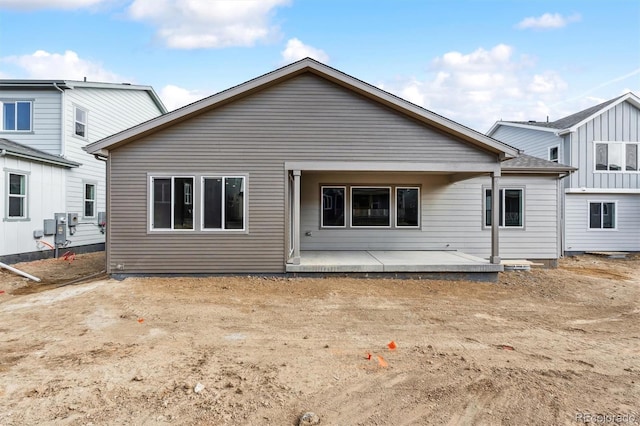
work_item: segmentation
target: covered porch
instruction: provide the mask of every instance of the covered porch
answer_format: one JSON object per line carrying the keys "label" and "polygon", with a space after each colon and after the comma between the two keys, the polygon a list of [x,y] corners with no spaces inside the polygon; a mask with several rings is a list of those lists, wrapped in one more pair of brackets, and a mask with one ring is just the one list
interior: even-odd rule
{"label": "covered porch", "polygon": [[286,264],[286,273],[445,273],[457,274],[462,273],[494,273],[503,271],[503,265],[492,263],[488,260],[458,251],[431,251],[373,250],[349,251],[307,251],[303,250],[300,254],[300,264]]}

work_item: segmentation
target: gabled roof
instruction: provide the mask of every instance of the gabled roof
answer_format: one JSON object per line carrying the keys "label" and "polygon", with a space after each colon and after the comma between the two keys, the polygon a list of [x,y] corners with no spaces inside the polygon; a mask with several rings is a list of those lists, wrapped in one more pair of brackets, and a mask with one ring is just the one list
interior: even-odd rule
{"label": "gabled roof", "polygon": [[504,172],[515,172],[522,173],[526,172],[533,173],[540,173],[563,174],[577,170],[577,168],[561,164],[526,154],[520,154],[518,157],[501,162],[501,170]]}
{"label": "gabled roof", "polygon": [[2,138],[0,138],[0,156],[10,156],[27,159],[31,161],[40,162],[68,168],[80,167],[81,163],[74,162],[58,156],[50,154],[40,150],[26,146],[17,142]]}
{"label": "gabled roof", "polygon": [[511,158],[517,156],[519,151],[515,148],[432,112],[394,95],[310,58],[306,58],[226,90],[131,128],[88,145],[84,149],[93,154],[107,155],[109,150],[128,143],[231,102],[307,72],[317,75],[412,118],[465,141],[487,151],[497,154],[504,158]]}
{"label": "gabled roof", "polygon": [[111,89],[122,90],[134,90],[147,92],[158,108],[163,114],[167,112],[166,108],[157,94],[151,86],[141,85],[137,85],[126,83],[111,83],[84,81],[66,80],[37,80],[15,79],[0,79],[0,90],[4,89],[19,90],[31,90],[35,89],[42,90],[72,90],[76,88]]}
{"label": "gabled roof", "polygon": [[628,93],[575,113],[552,122],[520,121],[497,121],[487,133],[487,135],[492,135],[497,129],[501,125],[527,128],[546,131],[552,131],[558,134],[562,134],[574,131],[579,127],[597,116],[623,102],[628,101],[640,109],[640,98],[631,92]]}

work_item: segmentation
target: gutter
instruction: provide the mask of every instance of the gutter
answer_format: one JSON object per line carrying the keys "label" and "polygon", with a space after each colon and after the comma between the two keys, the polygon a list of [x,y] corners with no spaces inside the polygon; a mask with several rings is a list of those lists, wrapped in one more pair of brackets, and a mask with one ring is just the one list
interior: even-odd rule
{"label": "gutter", "polygon": [[49,163],[70,168],[80,167],[83,164],[72,162],[65,162],[57,161],[53,159],[47,159],[39,157],[21,153],[11,152],[7,153],[6,149],[3,149],[0,153],[0,157],[8,154],[8,155],[16,157],[23,158],[31,160],[38,162],[42,162]]}

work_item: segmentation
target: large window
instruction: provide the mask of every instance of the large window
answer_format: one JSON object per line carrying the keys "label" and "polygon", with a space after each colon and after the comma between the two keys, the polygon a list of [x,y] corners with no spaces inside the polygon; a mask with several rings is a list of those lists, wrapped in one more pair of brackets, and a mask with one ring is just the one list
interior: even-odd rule
{"label": "large window", "polygon": [[193,230],[194,215],[193,206],[193,197],[194,177],[151,177],[152,185],[151,217],[152,219],[151,228],[155,230]]}
{"label": "large window", "polygon": [[390,216],[390,209],[391,187],[351,187],[351,227],[390,227],[391,223]]}
{"label": "large window", "polygon": [[620,171],[635,172],[640,171],[638,157],[639,143],[611,142],[595,142],[595,170],[599,171],[622,172]]}
{"label": "large window", "polygon": [[31,131],[32,127],[32,101],[2,101],[2,130],[7,131]]}
{"label": "large window", "polygon": [[96,215],[96,184],[90,183],[84,183],[84,218],[94,218]]}
{"label": "large window", "polygon": [[87,138],[87,111],[79,107],[75,107],[74,118],[74,134],[79,137],[83,138]]}
{"label": "large window", "polygon": [[[524,221],[524,190],[516,188],[514,189],[499,189],[499,227],[523,227]],[[492,223],[492,189],[485,189],[485,226],[490,227]]]}
{"label": "large window", "polygon": [[322,194],[322,206],[321,227],[346,227],[345,216],[345,202],[346,186],[324,186],[321,188]]}
{"label": "large window", "polygon": [[419,227],[419,211],[420,199],[419,188],[415,187],[396,187],[396,227]]}
{"label": "large window", "polygon": [[589,202],[589,229],[616,229],[616,206],[615,202]]}
{"label": "large window", "polygon": [[203,177],[203,210],[202,229],[211,230],[245,230],[245,181],[244,177],[222,177]]}
{"label": "large window", "polygon": [[12,219],[25,219],[27,216],[27,176],[24,174],[9,172],[7,175],[7,182],[8,187],[7,193],[8,197],[7,202],[8,207],[7,210],[7,218]]}

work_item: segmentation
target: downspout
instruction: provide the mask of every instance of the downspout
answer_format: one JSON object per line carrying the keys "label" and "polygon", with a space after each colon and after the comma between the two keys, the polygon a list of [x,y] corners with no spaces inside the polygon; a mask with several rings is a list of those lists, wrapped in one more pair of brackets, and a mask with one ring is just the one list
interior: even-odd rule
{"label": "downspout", "polygon": [[53,82],[53,85],[57,90],[61,92],[61,103],[60,101],[61,109],[61,125],[60,138],[61,136],[60,143],[61,141],[60,150],[60,157],[64,157],[66,153],[65,129],[66,123],[66,116],[65,99],[65,94],[64,90],[59,87],[56,82]]}

